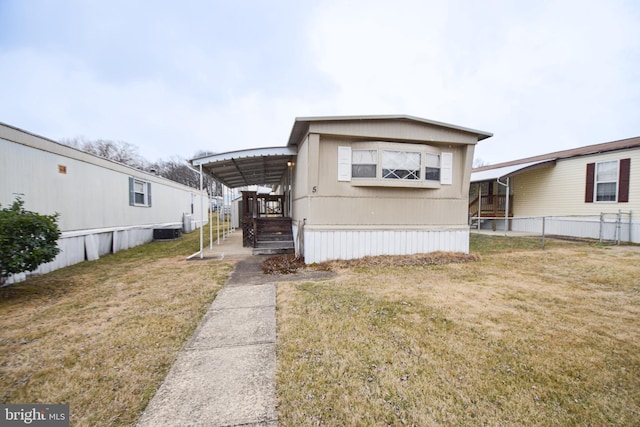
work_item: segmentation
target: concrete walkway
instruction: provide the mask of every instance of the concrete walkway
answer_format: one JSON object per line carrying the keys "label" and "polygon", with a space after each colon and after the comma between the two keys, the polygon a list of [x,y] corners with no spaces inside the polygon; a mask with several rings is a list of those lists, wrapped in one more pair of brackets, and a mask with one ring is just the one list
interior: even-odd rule
{"label": "concrete walkway", "polygon": [[261,273],[261,264],[265,257],[252,256],[250,248],[242,248],[241,232],[236,231],[219,246],[214,244],[214,253],[207,253],[205,258],[229,259],[234,258],[238,260],[230,278],[220,291],[191,339],[179,355],[168,375],[138,423],[138,427],[177,426],[277,426],[275,385],[276,365],[276,285],[274,279]]}

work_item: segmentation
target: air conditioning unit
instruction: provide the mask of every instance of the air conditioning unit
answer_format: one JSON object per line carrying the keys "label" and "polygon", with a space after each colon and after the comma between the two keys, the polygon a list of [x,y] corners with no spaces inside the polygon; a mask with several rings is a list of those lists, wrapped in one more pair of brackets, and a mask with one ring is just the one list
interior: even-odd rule
{"label": "air conditioning unit", "polygon": [[182,235],[182,228],[159,228],[153,230],[153,236],[154,240],[171,240],[180,238]]}

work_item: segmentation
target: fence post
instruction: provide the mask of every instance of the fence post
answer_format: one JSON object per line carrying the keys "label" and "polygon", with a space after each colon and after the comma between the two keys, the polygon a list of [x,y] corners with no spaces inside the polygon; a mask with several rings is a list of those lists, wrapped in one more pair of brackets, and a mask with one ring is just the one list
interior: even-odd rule
{"label": "fence post", "polygon": [[619,210],[617,215],[616,226],[616,244],[618,244],[619,246],[621,239],[621,224],[622,214],[621,210]]}
{"label": "fence post", "polygon": [[543,215],[542,220],[542,249],[545,249],[545,218]]}
{"label": "fence post", "polygon": [[600,219],[599,238],[599,242],[602,243],[603,241],[603,229],[604,213],[601,213],[600,215]]}

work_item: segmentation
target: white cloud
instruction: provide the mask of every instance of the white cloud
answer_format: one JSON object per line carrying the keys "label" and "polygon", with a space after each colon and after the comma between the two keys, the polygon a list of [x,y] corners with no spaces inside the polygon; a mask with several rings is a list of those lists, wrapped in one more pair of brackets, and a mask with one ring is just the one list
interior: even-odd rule
{"label": "white cloud", "polygon": [[487,2],[349,2],[335,1],[317,9],[313,29],[313,45],[320,67],[339,87],[334,106],[341,112],[366,112],[407,113],[495,132],[495,137],[479,145],[478,152],[492,162],[543,153],[547,151],[632,136],[640,131],[633,123],[629,110],[637,112],[639,90],[634,76],[628,71],[639,69],[637,53],[640,34],[637,15],[630,14],[625,2],[569,1],[537,2],[520,7],[521,3],[499,1]]}
{"label": "white cloud", "polygon": [[[409,114],[493,132],[496,136],[478,145],[477,154],[486,161],[496,162],[554,150],[640,135],[640,94],[640,11],[635,2],[554,0],[536,2],[486,1],[315,1],[312,7],[287,0],[265,5],[190,2],[176,11],[172,3],[160,4],[144,19],[144,8],[132,7],[125,16],[104,5],[98,10],[64,2],[46,10],[49,17],[38,16],[40,9],[23,8],[26,32],[12,25],[12,40],[0,38],[0,87],[7,102],[0,103],[0,120],[53,139],[78,136],[122,140],[139,146],[141,154],[150,160],[177,155],[188,157],[200,149],[223,151],[286,144],[295,116],[354,114]],[[61,32],[33,33],[50,20],[60,21]]]}

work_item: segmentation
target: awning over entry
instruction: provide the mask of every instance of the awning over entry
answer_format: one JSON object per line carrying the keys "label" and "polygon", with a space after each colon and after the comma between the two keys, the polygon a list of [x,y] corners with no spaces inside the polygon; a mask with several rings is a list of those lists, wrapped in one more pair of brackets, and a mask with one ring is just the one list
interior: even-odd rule
{"label": "awning over entry", "polygon": [[203,171],[229,188],[235,188],[252,185],[270,185],[279,184],[287,171],[288,165],[293,162],[297,153],[295,147],[271,147],[236,151],[205,156],[190,160],[193,167],[197,169],[202,165]]}
{"label": "awning over entry", "polygon": [[492,181],[498,179],[510,177],[524,172],[540,168],[555,166],[556,159],[548,159],[541,161],[524,163],[493,168],[489,168],[476,172],[472,172],[470,182],[472,183],[488,181]]}

